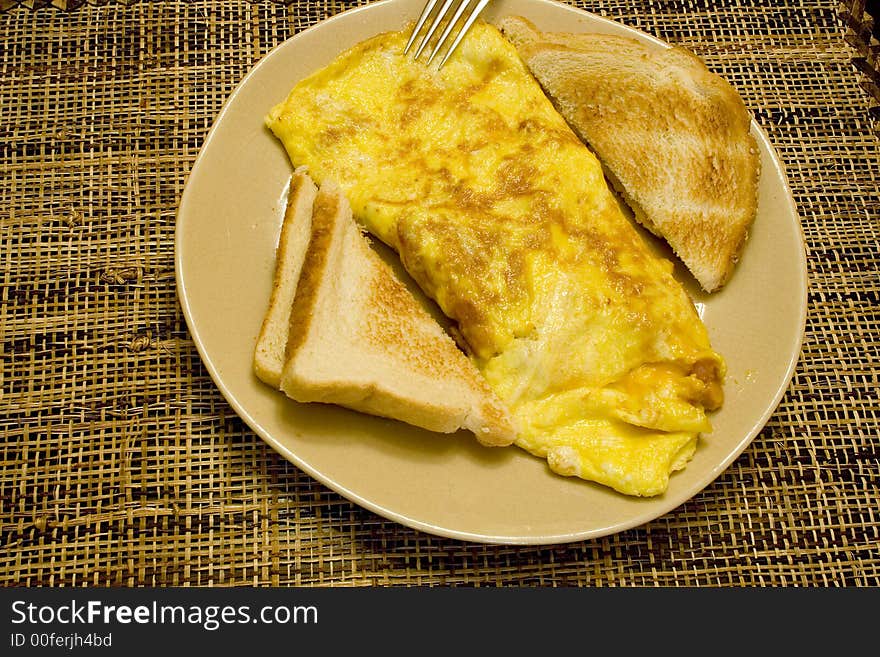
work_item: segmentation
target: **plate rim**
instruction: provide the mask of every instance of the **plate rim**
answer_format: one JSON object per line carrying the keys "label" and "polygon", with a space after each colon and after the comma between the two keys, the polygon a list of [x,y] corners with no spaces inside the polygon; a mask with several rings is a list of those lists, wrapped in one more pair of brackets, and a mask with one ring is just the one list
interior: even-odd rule
{"label": "plate rim", "polygon": [[[762,414],[731,450],[702,477],[679,493],[674,502],[660,505],[658,510],[636,515],[628,520],[590,529],[544,536],[483,534],[444,527],[411,517],[399,511],[395,511],[360,495],[318,470],[286,447],[253,416],[223,382],[218,369],[203,343],[193,319],[184,277],[182,225],[185,219],[191,176],[207,153],[221,122],[240,92],[269,60],[304,34],[337,22],[346,21],[363,12],[374,11],[377,7],[396,3],[401,0],[380,0],[340,12],[292,35],[272,48],[255,63],[229,94],[217,113],[193,163],[185,177],[175,217],[174,259],[176,291],[188,330],[201,360],[224,399],[250,428],[283,458],[325,486],[350,501],[391,521],[440,537],[493,545],[555,545],[612,535],[647,524],[670,513],[708,487],[745,451],[776,411],[791,383],[802,355],[808,309],[809,281],[806,254],[806,242],[802,223],[783,162],[763,128],[751,117],[750,130],[766,150],[784,190],[784,200],[796,224],[799,243],[798,256],[799,283],[802,293],[798,297],[800,315],[794,356]],[[603,23],[618,31],[622,29],[640,41],[649,41],[666,49],[673,45],[651,34],[597,14],[552,0],[526,0],[529,4],[542,5],[550,11],[566,11],[594,22]]]}

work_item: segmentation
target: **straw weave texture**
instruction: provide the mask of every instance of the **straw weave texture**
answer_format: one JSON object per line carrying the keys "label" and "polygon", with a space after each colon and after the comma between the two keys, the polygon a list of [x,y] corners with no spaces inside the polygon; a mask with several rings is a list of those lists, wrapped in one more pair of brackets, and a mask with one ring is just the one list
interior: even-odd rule
{"label": "straw weave texture", "polygon": [[0,583],[7,586],[300,585],[880,586],[880,459],[878,377],[880,366],[878,141],[871,128],[872,99],[851,59],[860,55],[846,40],[849,28],[835,0],[780,4],[772,0],[598,0],[577,4],[693,50],[737,88],[785,162],[808,246],[809,311],[802,357],[790,388],[764,430],[726,472],[688,503],[645,526],[601,539],[551,547],[486,546],[436,538],[387,521],[344,500],[275,454],[230,410],[200,361],[177,303],[173,256],[175,214],[186,177],[217,112],[236,84],[271,47],[327,16],[358,3],[329,0],[298,2],[0,2],[0,139]]}
{"label": "straw weave texture", "polygon": [[876,24],[870,10],[876,13],[880,3],[876,0],[870,0],[869,4],[864,0],[850,0],[841,6],[840,15],[847,27],[846,41],[856,52],[852,60],[853,64],[862,74],[861,85],[873,99],[869,110],[874,122],[875,134],[880,135],[880,42],[877,37],[880,32],[880,25]]}

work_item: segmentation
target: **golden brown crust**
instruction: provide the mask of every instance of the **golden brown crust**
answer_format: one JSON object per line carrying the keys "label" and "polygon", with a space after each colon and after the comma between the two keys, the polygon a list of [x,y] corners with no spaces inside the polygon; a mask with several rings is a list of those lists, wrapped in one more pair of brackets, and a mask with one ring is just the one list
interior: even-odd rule
{"label": "golden brown crust", "polygon": [[320,189],[315,200],[312,218],[312,235],[303,263],[295,297],[294,306],[298,312],[291,312],[288,341],[285,353],[285,361],[289,360],[290,356],[305,340],[309,333],[320,288],[329,255],[329,245],[333,238],[336,222],[340,220],[337,195]]}
{"label": "golden brown crust", "polygon": [[740,255],[756,213],[759,164],[757,144],[749,131],[751,118],[740,96],[726,80],[708,70],[697,56],[681,47],[658,49],[626,37],[592,34],[542,33],[522,18],[510,17],[501,22],[504,31],[553,102],[578,135],[595,151],[616,187],[633,208],[638,221],[666,240],[706,291],[715,291],[727,282]]}
{"label": "golden brown crust", "polygon": [[268,307],[255,346],[253,364],[255,374],[264,382],[276,388],[280,385],[280,379],[287,339],[287,329],[289,310],[296,284],[310,229],[312,205],[317,189],[303,169],[294,172],[291,178],[287,203],[275,254],[276,261]]}
{"label": "golden brown crust", "polygon": [[386,345],[402,345],[406,351],[405,356],[410,368],[427,376],[449,376],[455,369],[449,361],[449,351],[444,342],[426,334],[411,331],[412,324],[427,321],[427,313],[414,302],[411,294],[401,282],[395,278],[386,264],[377,258],[370,257],[368,261],[373,270],[371,277],[372,283],[366,305],[368,320],[364,328],[368,329],[362,337],[380,348]]}

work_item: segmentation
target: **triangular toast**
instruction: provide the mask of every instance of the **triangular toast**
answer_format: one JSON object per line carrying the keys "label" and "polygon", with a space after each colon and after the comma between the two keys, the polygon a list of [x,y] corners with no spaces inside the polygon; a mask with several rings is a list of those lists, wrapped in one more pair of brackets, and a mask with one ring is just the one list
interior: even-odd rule
{"label": "triangular toast", "polygon": [[[299,231],[306,230],[310,233],[293,299],[289,304],[287,331],[279,331],[276,340],[286,335],[286,350],[279,387],[288,396],[296,401],[333,403],[370,414],[391,418],[433,431],[452,432],[462,428],[472,431],[480,442],[489,445],[510,445],[516,437],[510,414],[474,365],[373,249],[353,219],[346,197],[332,184],[324,184],[316,195],[309,222],[296,222],[296,213],[286,213],[285,224],[289,219]],[[281,232],[290,240],[296,231],[285,231]],[[278,303],[285,303],[281,295],[276,295]],[[267,316],[278,310],[270,306]]]}

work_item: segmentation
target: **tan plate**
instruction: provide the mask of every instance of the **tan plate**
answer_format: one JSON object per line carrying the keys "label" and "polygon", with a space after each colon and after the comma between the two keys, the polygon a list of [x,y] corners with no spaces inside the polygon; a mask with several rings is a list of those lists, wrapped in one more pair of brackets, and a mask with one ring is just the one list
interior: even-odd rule
{"label": "tan plate", "polygon": [[[667,494],[650,500],[626,497],[601,486],[552,474],[545,463],[517,448],[482,448],[470,434],[433,434],[398,423],[329,406],[296,404],[259,382],[251,372],[252,352],[270,292],[274,253],[291,166],[281,146],[263,125],[263,116],[301,77],[326,64],[344,49],[383,30],[400,29],[419,12],[425,0],[389,0],[342,13],[282,43],[257,64],[228,99],[209,134],[188,178],[177,216],[176,269],[179,296],[195,345],[221,392],[247,424],[285,458],[343,496],[387,518],[437,535],[482,542],[528,544],[551,544],[602,536],[642,524],[676,508],[714,480],[744,449],[765,424],[787,388],[799,355],[806,310],[806,266],[802,233],[784,173],[763,131],[753,122],[752,129],[761,150],[762,168],[758,214],[745,254],[727,288],[712,297],[699,294],[689,280],[684,280],[703,312],[714,347],[727,358],[729,369],[725,406],[713,416],[714,432],[701,439],[696,455],[685,470],[672,476]],[[623,34],[663,48],[662,41],[574,8],[542,0],[497,0],[484,15],[491,21],[513,13],[530,18],[540,29]]]}

